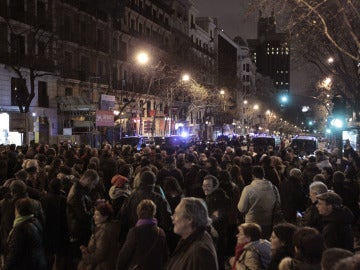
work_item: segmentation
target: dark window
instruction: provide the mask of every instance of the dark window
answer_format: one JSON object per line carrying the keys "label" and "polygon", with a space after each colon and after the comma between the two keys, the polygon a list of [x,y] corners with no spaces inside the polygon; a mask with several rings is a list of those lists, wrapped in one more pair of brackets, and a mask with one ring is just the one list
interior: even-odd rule
{"label": "dark window", "polygon": [[46,6],[45,2],[39,1],[37,1],[37,14],[38,22],[41,23],[45,23],[46,21],[46,14],[47,14],[46,10]]}
{"label": "dark window", "polygon": [[147,110],[147,112],[148,116],[149,116],[151,108],[151,101],[147,101],[147,106],[146,104]]}
{"label": "dark window", "polygon": [[84,56],[81,56],[80,63],[80,80],[86,81],[88,79],[89,73],[89,58]]}
{"label": "dark window", "polygon": [[13,57],[21,57],[25,56],[25,37],[20,35],[11,34],[11,53]]}
{"label": "dark window", "polygon": [[26,81],[25,79],[17,78],[11,78],[11,104],[12,106],[16,106],[18,105],[17,98],[19,98],[24,101],[27,98],[28,94],[26,87]]}
{"label": "dark window", "polygon": [[128,59],[127,58],[127,43],[122,41],[120,43],[120,51],[119,51],[121,59],[124,60]]}
{"label": "dark window", "polygon": [[114,36],[113,41],[112,52],[114,53],[118,52],[117,38],[115,37]]}
{"label": "dark window", "polygon": [[25,16],[24,17],[25,13],[24,0],[14,0],[10,1],[10,7],[11,17],[18,20],[23,21]]}
{"label": "dark window", "polygon": [[41,81],[39,81],[38,84],[38,106],[41,107],[49,107],[49,99],[47,91],[47,82]]}
{"label": "dark window", "polygon": [[73,89],[71,88],[65,88],[65,96],[72,96],[73,94]]}
{"label": "dark window", "polygon": [[72,33],[71,28],[71,20],[70,16],[64,15],[63,28],[63,37],[66,39],[70,39],[71,31]]}
{"label": "dark window", "polygon": [[73,66],[72,61],[73,61],[72,57],[72,53],[70,52],[65,52],[64,55],[64,65],[63,63],[64,73],[66,74],[70,74],[72,72]]}
{"label": "dark window", "polygon": [[104,71],[103,62],[102,61],[98,61],[98,75],[101,76],[103,75]]}
{"label": "dark window", "polygon": [[84,43],[87,41],[87,26],[85,22],[81,22],[80,25],[80,40],[83,44]]}
{"label": "dark window", "polygon": [[114,86],[117,86],[116,88],[120,88],[118,87],[117,82],[117,74],[118,72],[117,67],[113,67],[112,70],[112,79]]}
{"label": "dark window", "polygon": [[135,20],[133,19],[131,19],[130,24],[130,30],[131,32],[135,32],[136,31]]}
{"label": "dark window", "polygon": [[104,37],[103,30],[99,29],[97,29],[97,48],[103,48],[104,46]]}
{"label": "dark window", "polygon": [[42,58],[45,58],[46,56],[46,43],[41,41],[39,41],[38,44],[38,56]]}

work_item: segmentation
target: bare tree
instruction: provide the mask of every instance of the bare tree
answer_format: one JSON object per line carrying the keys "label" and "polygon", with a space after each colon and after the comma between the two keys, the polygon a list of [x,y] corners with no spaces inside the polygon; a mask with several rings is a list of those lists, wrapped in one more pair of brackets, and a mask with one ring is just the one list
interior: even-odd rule
{"label": "bare tree", "polygon": [[[7,49],[1,53],[4,53],[2,58],[4,62],[17,76],[12,86],[12,105],[17,105],[19,109],[20,113],[24,113],[24,132],[23,142],[27,142],[27,115],[30,106],[35,96],[35,82],[37,78],[49,75],[53,75],[55,70],[55,51],[53,45],[56,38],[53,31],[53,25],[51,21],[51,16],[46,16],[45,6],[44,9],[39,8],[37,15],[28,13],[24,10],[22,6],[15,2],[13,3],[9,1],[10,4],[5,11],[0,18],[0,24],[5,38],[1,40],[2,47]],[[49,9],[52,7],[49,4]]]}
{"label": "bare tree", "polygon": [[[293,57],[292,61],[296,61],[297,65],[310,63],[314,65],[321,74],[328,76],[332,76],[337,82],[334,90],[335,94],[341,94],[347,101],[354,110],[359,111],[360,89],[359,65],[360,61],[360,33],[358,29],[360,28],[360,2],[356,0],[340,1],[342,0],[250,0],[249,12],[262,7],[270,7],[278,12],[278,17],[282,17],[282,22],[291,36],[292,51]],[[332,57],[331,62],[327,61]]]}

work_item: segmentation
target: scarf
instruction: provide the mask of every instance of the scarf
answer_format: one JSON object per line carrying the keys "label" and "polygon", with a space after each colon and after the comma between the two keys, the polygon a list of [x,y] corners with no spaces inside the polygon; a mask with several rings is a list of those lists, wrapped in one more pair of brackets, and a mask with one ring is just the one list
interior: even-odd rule
{"label": "scarf", "polygon": [[14,219],[13,226],[10,232],[9,231],[8,242],[10,238],[15,228],[15,227],[24,222],[34,217],[34,215],[32,214],[24,216],[19,216]]}
{"label": "scarf", "polygon": [[240,257],[244,250],[245,245],[246,245],[250,242],[244,242],[246,243],[238,244],[236,245],[235,250],[235,258],[234,262],[232,266],[232,270],[236,270],[236,263]]}
{"label": "scarf", "polygon": [[155,218],[151,218],[153,219],[138,219],[138,220],[135,226],[138,227],[144,225],[157,225],[157,219]]}

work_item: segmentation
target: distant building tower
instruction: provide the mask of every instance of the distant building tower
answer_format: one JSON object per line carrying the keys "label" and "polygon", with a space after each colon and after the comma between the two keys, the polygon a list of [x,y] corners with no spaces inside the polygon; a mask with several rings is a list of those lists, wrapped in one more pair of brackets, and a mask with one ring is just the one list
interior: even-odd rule
{"label": "distant building tower", "polygon": [[289,35],[285,33],[276,33],[276,21],[273,11],[270,17],[263,17],[262,12],[259,10],[259,14],[257,39],[248,40],[249,46],[254,63],[256,62],[257,72],[265,76],[269,76],[274,82],[275,88],[280,92],[289,92],[290,88],[290,52]]}

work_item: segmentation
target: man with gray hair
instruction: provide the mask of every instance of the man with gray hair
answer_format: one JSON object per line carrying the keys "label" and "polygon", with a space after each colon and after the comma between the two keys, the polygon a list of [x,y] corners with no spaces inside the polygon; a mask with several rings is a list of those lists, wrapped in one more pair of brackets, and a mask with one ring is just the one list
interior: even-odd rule
{"label": "man with gray hair", "polygon": [[218,262],[215,247],[212,239],[210,235],[205,229],[210,225],[211,219],[209,218],[207,208],[205,203],[202,199],[191,197],[183,198],[176,208],[173,216],[174,232],[180,236],[181,238],[167,266],[167,270],[185,269],[190,270],[199,270],[203,269],[210,270],[218,270]]}
{"label": "man with gray hair", "polygon": [[311,183],[309,187],[309,197],[311,201],[311,205],[305,210],[301,223],[302,226],[309,226],[315,228],[319,231],[321,232],[323,227],[323,224],[322,219],[316,207],[317,201],[317,200],[316,196],[323,193],[327,192],[328,190],[327,186],[322,182],[318,181],[314,181],[316,182]]}

